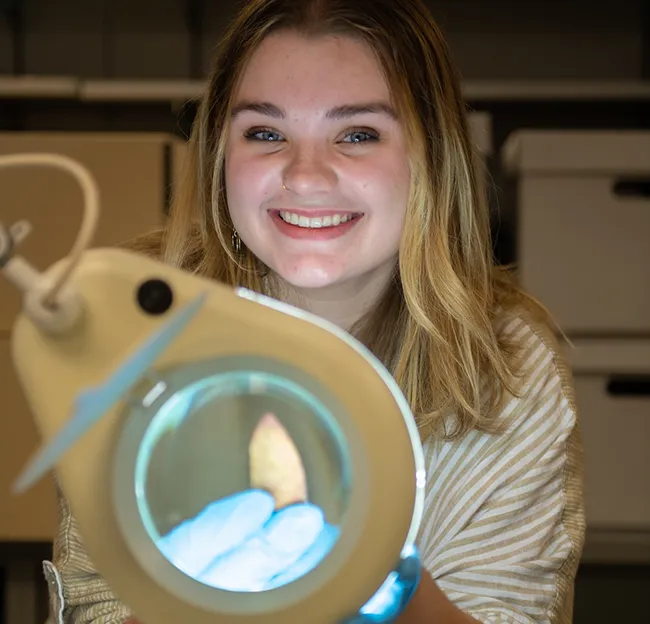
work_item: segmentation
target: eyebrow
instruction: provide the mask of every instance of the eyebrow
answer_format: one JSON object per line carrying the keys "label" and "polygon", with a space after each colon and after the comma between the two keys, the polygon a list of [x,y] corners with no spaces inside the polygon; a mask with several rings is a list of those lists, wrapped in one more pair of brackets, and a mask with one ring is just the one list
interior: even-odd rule
{"label": "eyebrow", "polygon": [[[371,102],[362,104],[344,105],[330,109],[326,114],[326,119],[333,120],[341,120],[364,114],[382,114],[397,120],[397,115],[395,111],[389,104],[382,102]],[[279,107],[269,102],[261,102],[245,101],[235,106],[232,111],[231,117],[233,118],[246,111],[253,112],[278,119],[284,119],[288,116],[285,111]]]}

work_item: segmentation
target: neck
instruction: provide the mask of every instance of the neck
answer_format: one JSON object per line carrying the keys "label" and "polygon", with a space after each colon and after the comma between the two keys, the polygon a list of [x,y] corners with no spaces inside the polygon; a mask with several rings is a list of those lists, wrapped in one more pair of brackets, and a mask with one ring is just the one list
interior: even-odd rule
{"label": "neck", "polygon": [[387,288],[393,273],[393,267],[380,269],[370,277],[364,276],[324,288],[314,289],[297,289],[284,282],[278,284],[280,297],[284,301],[331,322],[348,331],[367,313],[377,304]]}

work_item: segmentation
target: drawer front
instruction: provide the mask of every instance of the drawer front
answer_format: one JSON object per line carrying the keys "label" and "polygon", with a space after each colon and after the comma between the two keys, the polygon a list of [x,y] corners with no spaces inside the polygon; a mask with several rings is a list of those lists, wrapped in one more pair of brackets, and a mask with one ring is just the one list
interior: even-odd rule
{"label": "drawer front", "polygon": [[588,527],[595,529],[622,530],[650,530],[650,376],[631,378],[575,374],[575,385],[584,445],[586,474],[586,508]]}
{"label": "drawer front", "polygon": [[10,357],[10,346],[8,338],[0,336],[0,371],[2,407],[2,413],[0,417],[0,509],[4,510],[0,515],[0,541],[50,541],[55,534],[57,513],[55,490],[52,478],[49,474],[30,490],[18,496],[11,493],[11,486],[40,443],[36,428],[18,382]]}
{"label": "drawer front", "polygon": [[616,195],[612,189],[621,177],[570,177],[531,177],[520,180],[518,202],[518,252],[522,283],[548,306],[567,333],[612,335],[650,332],[650,198],[641,194],[625,196]]}

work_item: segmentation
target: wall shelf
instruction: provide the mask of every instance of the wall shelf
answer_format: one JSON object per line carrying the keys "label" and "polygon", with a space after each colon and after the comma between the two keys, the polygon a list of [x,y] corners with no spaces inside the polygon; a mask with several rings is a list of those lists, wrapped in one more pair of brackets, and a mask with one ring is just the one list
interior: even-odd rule
{"label": "wall shelf", "polygon": [[[0,75],[0,99],[65,99],[92,102],[159,102],[181,103],[199,98],[206,84],[201,80],[127,80],[85,79],[72,76],[24,76]],[[463,83],[463,91],[467,100],[496,101],[588,101],[593,100],[650,101],[650,82],[638,80],[626,81],[493,81],[469,80]]]}

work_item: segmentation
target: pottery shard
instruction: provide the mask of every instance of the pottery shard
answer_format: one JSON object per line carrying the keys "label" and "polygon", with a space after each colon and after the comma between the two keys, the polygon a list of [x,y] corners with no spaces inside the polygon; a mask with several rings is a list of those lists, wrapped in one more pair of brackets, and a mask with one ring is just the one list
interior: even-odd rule
{"label": "pottery shard", "polygon": [[275,499],[275,508],[279,509],[294,503],[305,502],[307,498],[307,494],[305,470],[298,451],[287,431],[275,415],[271,413],[267,413],[260,419],[253,432],[249,447],[249,454],[251,487],[263,489],[269,492]]}

